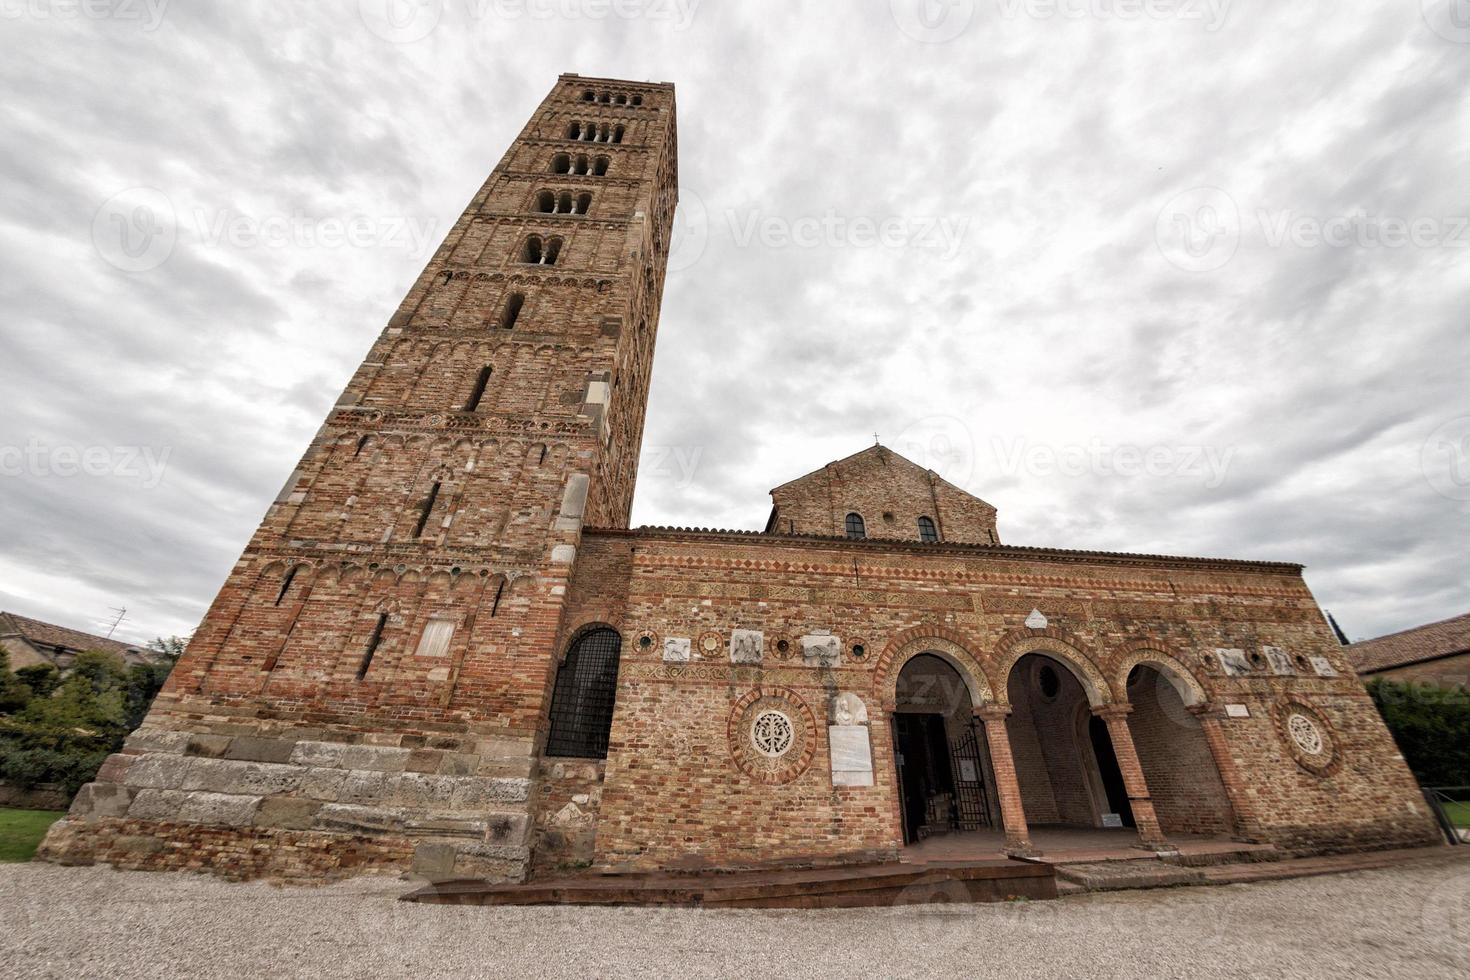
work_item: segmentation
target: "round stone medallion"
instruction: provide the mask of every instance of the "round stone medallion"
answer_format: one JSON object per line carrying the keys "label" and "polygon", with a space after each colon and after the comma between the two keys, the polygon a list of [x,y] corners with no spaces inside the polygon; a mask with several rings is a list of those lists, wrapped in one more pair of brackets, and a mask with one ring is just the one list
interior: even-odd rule
{"label": "round stone medallion", "polygon": [[1292,757],[1300,766],[1318,776],[1328,776],[1338,768],[1340,760],[1333,729],[1319,710],[1304,699],[1291,696],[1277,706],[1275,713],[1278,729],[1285,746]]}
{"label": "round stone medallion", "polygon": [[762,687],[748,692],[734,704],[728,720],[727,739],[732,758],[738,768],[753,780],[768,784],[782,784],[796,779],[809,767],[816,750],[818,726],[811,710],[796,692],[786,688]]}

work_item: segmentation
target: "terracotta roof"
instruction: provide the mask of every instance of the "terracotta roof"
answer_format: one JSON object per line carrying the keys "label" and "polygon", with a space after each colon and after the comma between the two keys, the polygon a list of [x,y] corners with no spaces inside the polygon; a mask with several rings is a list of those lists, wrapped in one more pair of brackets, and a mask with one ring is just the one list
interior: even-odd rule
{"label": "terracotta roof", "polygon": [[61,647],[78,652],[92,650],[114,653],[129,663],[139,663],[152,659],[145,645],[131,644],[35,620],[12,613],[0,611],[0,639],[9,636],[20,636],[39,646]]}
{"label": "terracotta roof", "polygon": [[1344,649],[1360,674],[1373,672],[1458,654],[1470,652],[1470,613],[1457,617],[1349,645]]}
{"label": "terracotta roof", "polygon": [[740,539],[747,543],[753,539],[773,545],[835,546],[857,550],[884,550],[936,554],[986,555],[1006,559],[1117,564],[1136,566],[1163,565],[1261,571],[1298,575],[1304,566],[1295,563],[1238,559],[1211,558],[1080,550],[1053,548],[944,542],[926,543],[901,539],[870,538],[852,539],[846,537],[808,534],[774,534],[760,531],[654,526],[644,526],[634,529],[587,528],[585,533],[612,536],[650,536]]}

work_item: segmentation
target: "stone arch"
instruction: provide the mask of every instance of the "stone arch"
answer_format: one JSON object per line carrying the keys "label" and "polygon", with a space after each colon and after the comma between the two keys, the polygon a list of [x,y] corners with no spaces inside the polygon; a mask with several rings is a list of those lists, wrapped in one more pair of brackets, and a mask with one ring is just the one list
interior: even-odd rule
{"label": "stone arch", "polygon": [[1186,707],[1209,703],[1209,695],[1202,683],[1177,659],[1164,650],[1161,644],[1147,642],[1134,642],[1125,647],[1114,674],[1118,701],[1128,702],[1127,685],[1129,676],[1134,668],[1141,665],[1152,667],[1170,682]]}
{"label": "stone arch", "polygon": [[961,633],[942,627],[918,627],[895,635],[876,662],[872,689],[875,700],[886,710],[891,711],[896,704],[898,679],[904,665],[913,658],[925,654],[937,656],[955,669],[965,683],[973,706],[977,708],[996,701],[995,689],[988,675],[968,649],[973,643]]}
{"label": "stone arch", "polygon": [[1113,690],[1081,640],[1053,627],[1039,630],[1029,629],[1016,630],[1003,637],[997,646],[997,675],[1005,680],[999,689],[998,703],[1009,707],[1008,681],[1017,661],[1029,654],[1039,654],[1047,656],[1068,668],[1080,683],[1092,708],[1114,702]]}

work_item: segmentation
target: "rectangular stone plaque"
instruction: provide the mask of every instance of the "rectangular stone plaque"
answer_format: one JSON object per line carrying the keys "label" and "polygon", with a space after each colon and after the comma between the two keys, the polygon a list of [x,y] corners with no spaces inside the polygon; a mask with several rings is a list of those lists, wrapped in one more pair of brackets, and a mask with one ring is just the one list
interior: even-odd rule
{"label": "rectangular stone plaque", "polygon": [[1318,656],[1314,656],[1309,659],[1312,664],[1316,673],[1321,677],[1334,678],[1339,676],[1338,672],[1327,658]]}
{"label": "rectangular stone plaque", "polygon": [[690,638],[665,637],[662,658],[664,662],[689,662],[691,658],[691,642]]}
{"label": "rectangular stone plaque", "polygon": [[1249,718],[1250,714],[1248,706],[1244,704],[1232,703],[1225,705],[1226,715],[1232,718]]}
{"label": "rectangular stone plaque", "polygon": [[1244,650],[1217,648],[1215,652],[1226,676],[1243,676],[1251,673],[1251,666]]}
{"label": "rectangular stone plaque", "polygon": [[874,782],[868,727],[863,725],[829,725],[829,740],[832,775],[833,786],[873,786]]}
{"label": "rectangular stone plaque", "polygon": [[1104,813],[1101,815],[1103,828],[1120,828],[1124,825],[1120,814],[1112,813]]}

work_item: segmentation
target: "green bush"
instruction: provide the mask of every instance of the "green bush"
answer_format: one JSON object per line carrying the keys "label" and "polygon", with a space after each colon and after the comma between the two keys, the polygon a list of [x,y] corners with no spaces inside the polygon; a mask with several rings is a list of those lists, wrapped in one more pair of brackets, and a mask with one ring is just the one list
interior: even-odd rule
{"label": "green bush", "polygon": [[1376,678],[1368,683],[1367,687],[1410,768],[1424,786],[1470,786],[1470,691],[1462,687],[1444,688],[1429,684],[1400,682]]}

